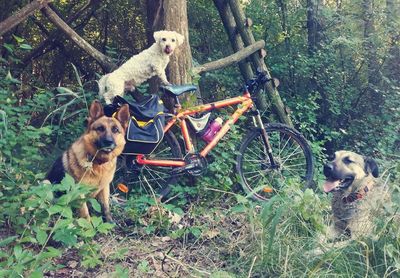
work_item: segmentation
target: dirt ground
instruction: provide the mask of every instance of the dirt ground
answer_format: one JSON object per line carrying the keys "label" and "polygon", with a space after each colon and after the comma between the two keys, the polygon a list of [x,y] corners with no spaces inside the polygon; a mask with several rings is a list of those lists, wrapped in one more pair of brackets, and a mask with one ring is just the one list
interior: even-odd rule
{"label": "dirt ground", "polygon": [[[104,264],[92,269],[85,269],[81,264],[77,251],[73,249],[67,250],[57,262],[66,266],[57,270],[47,273],[47,277],[96,277],[101,278],[114,277],[236,277],[247,276],[251,270],[251,266],[255,256],[250,255],[252,251],[249,243],[258,239],[260,233],[249,219],[249,213],[245,211],[232,212],[225,203],[216,205],[209,209],[196,210],[195,216],[190,207],[185,213],[183,217],[174,219],[170,231],[178,230],[187,232],[175,239],[170,234],[158,235],[144,233],[145,225],[141,227],[123,227],[123,223],[116,227],[111,234],[97,238],[96,242],[101,246],[101,257]],[[198,227],[195,237],[191,231],[193,227]],[[123,269],[123,273],[117,270]]]}

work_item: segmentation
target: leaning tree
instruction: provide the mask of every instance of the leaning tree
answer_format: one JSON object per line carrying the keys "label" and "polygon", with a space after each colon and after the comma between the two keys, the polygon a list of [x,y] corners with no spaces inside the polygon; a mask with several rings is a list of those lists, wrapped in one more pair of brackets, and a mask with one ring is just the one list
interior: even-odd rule
{"label": "leaning tree", "polygon": [[[152,39],[151,34],[159,29],[174,30],[184,35],[186,39],[184,46],[177,50],[177,55],[173,55],[167,70],[169,81],[175,84],[182,84],[191,82],[193,74],[200,74],[225,67],[234,63],[239,63],[240,72],[245,80],[251,78],[256,69],[262,69],[270,76],[268,69],[264,62],[265,52],[262,47],[266,44],[262,41],[256,42],[251,31],[252,20],[246,17],[238,0],[213,0],[218,11],[232,47],[234,54],[216,61],[202,65],[193,68],[189,40],[187,9],[187,0],[148,0],[144,2],[146,7],[148,38],[150,43]],[[0,23],[0,35],[10,31],[17,25],[30,16],[37,10],[41,10],[50,21],[71,41],[78,46],[100,64],[107,73],[117,66],[110,58],[91,45],[84,39],[64,20],[54,10],[49,0],[34,0],[16,13]],[[268,82],[264,90],[267,94],[273,110],[281,122],[292,125],[289,115],[281,99],[275,82]],[[261,109],[266,108],[266,103],[260,91],[257,97],[258,104]],[[52,32],[48,37],[59,35]],[[89,5],[99,1],[91,0]]]}

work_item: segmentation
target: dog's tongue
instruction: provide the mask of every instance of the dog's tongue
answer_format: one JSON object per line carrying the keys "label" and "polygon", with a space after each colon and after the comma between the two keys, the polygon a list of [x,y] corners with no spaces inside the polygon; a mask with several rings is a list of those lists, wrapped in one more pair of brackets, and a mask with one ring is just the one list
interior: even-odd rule
{"label": "dog's tongue", "polygon": [[172,53],[172,48],[168,47],[167,46],[164,50],[166,54],[168,54]]}
{"label": "dog's tongue", "polygon": [[334,189],[339,186],[339,182],[341,181],[337,180],[335,181],[325,181],[323,188],[324,188],[324,192],[328,193],[329,192],[333,190]]}

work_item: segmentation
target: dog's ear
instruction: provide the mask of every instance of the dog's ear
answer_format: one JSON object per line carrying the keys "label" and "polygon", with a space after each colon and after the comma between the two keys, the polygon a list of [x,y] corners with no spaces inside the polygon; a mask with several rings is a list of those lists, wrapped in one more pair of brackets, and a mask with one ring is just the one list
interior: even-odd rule
{"label": "dog's ear", "polygon": [[377,178],[379,175],[379,169],[377,163],[371,158],[366,157],[365,159],[364,157],[365,166],[365,170],[367,173],[371,173],[373,176],[373,177]]}
{"label": "dog's ear", "polygon": [[160,41],[162,35],[162,31],[156,31],[158,32],[154,32],[153,37],[155,41],[155,42],[159,42],[159,39]]}
{"label": "dog's ear", "polygon": [[101,104],[98,100],[94,100],[91,105],[89,110],[88,125],[89,125],[99,118],[103,116],[104,114],[103,108]]}
{"label": "dog's ear", "polygon": [[115,117],[120,122],[124,129],[126,129],[127,128],[130,117],[130,113],[128,104],[124,104],[118,111]]}
{"label": "dog's ear", "polygon": [[178,45],[182,45],[184,42],[184,36],[176,32],[175,33],[176,39],[178,43]]}

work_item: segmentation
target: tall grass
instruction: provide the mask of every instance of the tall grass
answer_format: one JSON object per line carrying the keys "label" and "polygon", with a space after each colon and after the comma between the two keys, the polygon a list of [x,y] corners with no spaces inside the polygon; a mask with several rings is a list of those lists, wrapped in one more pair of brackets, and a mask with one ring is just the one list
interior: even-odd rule
{"label": "tall grass", "polygon": [[330,196],[317,194],[308,189],[304,192],[297,188],[293,184],[289,185],[280,193],[263,206],[261,214],[254,223],[255,229],[259,230],[256,240],[252,243],[253,251],[247,260],[247,265],[251,265],[251,259],[257,257],[252,272],[254,277],[385,277],[398,277],[400,268],[400,237],[399,233],[400,223],[400,218],[397,214],[399,207],[399,188],[398,179],[391,182],[390,187],[393,202],[385,204],[383,215],[374,220],[377,225],[374,235],[366,235],[362,239],[350,241],[343,246],[338,246],[327,249],[320,249],[320,239],[326,229],[330,213]]}

